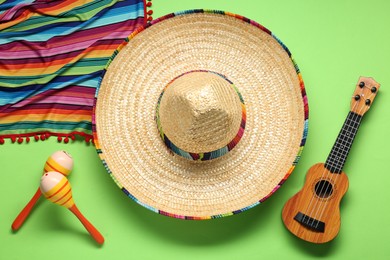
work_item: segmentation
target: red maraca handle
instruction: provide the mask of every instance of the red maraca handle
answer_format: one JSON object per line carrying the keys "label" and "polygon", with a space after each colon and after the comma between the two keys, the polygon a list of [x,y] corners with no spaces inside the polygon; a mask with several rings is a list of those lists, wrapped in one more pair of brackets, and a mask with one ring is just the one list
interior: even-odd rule
{"label": "red maraca handle", "polygon": [[98,230],[84,217],[78,209],[75,204],[73,206],[68,209],[77,217],[87,230],[90,234],[95,240],[98,244],[103,244],[104,242],[104,238]]}
{"label": "red maraca handle", "polygon": [[30,213],[32,209],[42,194],[40,188],[38,188],[38,189],[34,195],[28,203],[19,214],[14,221],[11,226],[13,231],[17,231],[22,225]]}

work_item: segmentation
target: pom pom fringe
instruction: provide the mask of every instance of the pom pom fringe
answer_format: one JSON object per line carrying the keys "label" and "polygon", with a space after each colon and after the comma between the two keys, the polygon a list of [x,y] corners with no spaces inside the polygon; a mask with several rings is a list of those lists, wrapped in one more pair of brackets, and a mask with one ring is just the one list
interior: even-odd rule
{"label": "pom pom fringe", "polygon": [[65,134],[65,133],[40,132],[34,132],[36,133],[21,134],[5,135],[1,135],[0,138],[0,145],[1,145],[5,144],[7,139],[9,139],[12,143],[16,143],[20,144],[25,143],[29,143],[32,137],[36,142],[39,141],[44,141],[48,139],[52,136],[58,137],[57,138],[57,140],[60,144],[61,142],[65,143],[69,143],[70,140],[75,141],[77,135],[82,137],[84,138],[86,143],[93,143],[93,138],[92,134],[86,134],[82,132],[73,132]]}

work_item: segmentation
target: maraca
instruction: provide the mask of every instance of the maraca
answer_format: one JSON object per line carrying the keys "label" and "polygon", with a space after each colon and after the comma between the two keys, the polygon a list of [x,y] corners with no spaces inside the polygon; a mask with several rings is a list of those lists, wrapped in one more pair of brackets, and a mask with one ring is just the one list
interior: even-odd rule
{"label": "maraca", "polygon": [[41,177],[41,181],[40,188],[45,197],[50,201],[54,203],[65,207],[69,209],[81,222],[90,234],[95,240],[98,244],[103,244],[104,240],[103,236],[99,232],[81,213],[76,206],[72,197],[71,187],[70,184],[65,176],[55,171],[51,171],[46,173]]}
{"label": "maraca", "polygon": [[[43,174],[49,171],[56,171],[64,175],[69,175],[73,167],[73,160],[70,154],[64,151],[56,151],[48,158],[44,166]],[[11,226],[14,231],[18,230],[22,225],[41,195],[41,191],[39,187],[34,195],[28,203],[19,214],[14,221]]]}

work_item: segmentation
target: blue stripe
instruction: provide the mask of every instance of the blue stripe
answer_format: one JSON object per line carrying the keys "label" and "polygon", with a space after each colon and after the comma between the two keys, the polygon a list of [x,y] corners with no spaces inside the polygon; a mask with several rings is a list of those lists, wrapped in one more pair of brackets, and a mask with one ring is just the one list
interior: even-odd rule
{"label": "blue stripe", "polygon": [[57,36],[61,36],[68,35],[77,31],[80,31],[80,26],[81,24],[83,29],[90,29],[100,27],[107,25],[121,22],[142,17],[144,13],[143,8],[143,2],[135,5],[111,9],[103,14],[101,17],[97,16],[93,17],[87,21],[81,22],[68,22],[58,23],[55,27],[51,24],[37,28],[32,29],[19,32],[5,32],[1,34],[0,44],[4,44],[9,43],[15,41],[21,40],[21,38],[26,41],[46,41],[53,37],[53,35]]}
{"label": "blue stripe", "polygon": [[92,127],[92,126],[91,122],[87,121],[73,122],[62,122],[46,120],[42,120],[44,121],[36,121],[38,122],[30,121],[26,121],[7,124],[0,124],[0,131],[4,131],[5,134],[7,130],[23,129],[22,130],[26,129],[30,132],[34,129],[45,129],[45,131],[50,130],[75,130],[75,128],[80,128],[85,129],[91,131]]}
{"label": "blue stripe", "polygon": [[75,85],[89,87],[94,88],[98,85],[100,80],[99,76],[102,71],[99,71],[94,73],[85,75],[75,76],[59,76],[53,79],[50,83],[46,84],[35,84],[20,88],[0,88],[0,106],[10,104],[14,104],[20,101],[33,95],[39,94],[52,89],[60,89],[71,85]]}
{"label": "blue stripe", "polygon": [[[139,0],[132,0],[128,3],[130,1],[117,2],[110,7],[111,0],[101,2],[103,1],[94,1],[82,6],[76,7],[59,15],[60,18],[67,19],[72,18],[77,21],[65,21],[63,23],[72,22],[82,23],[86,21],[80,19],[80,15],[87,12],[91,12],[93,10],[100,9],[95,15],[94,13],[94,17],[102,17],[107,12],[104,8],[119,9],[123,7],[129,8],[130,4],[135,6]],[[54,19],[50,16],[32,16],[27,20],[6,29],[5,32],[25,30],[31,27],[30,31],[31,33],[32,26],[39,27],[40,25],[51,21],[53,25],[54,24],[58,24],[59,19]]]}
{"label": "blue stripe", "polygon": [[0,4],[0,14],[1,14],[7,11],[17,5],[22,4],[26,4],[28,5],[35,1],[33,0],[11,0],[9,1],[4,1],[4,2]]}

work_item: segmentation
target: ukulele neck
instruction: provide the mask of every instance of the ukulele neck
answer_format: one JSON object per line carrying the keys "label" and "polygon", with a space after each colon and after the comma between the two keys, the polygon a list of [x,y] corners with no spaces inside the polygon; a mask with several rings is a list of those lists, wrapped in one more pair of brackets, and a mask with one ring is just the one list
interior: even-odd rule
{"label": "ukulele neck", "polygon": [[346,160],[359,127],[361,122],[362,116],[354,112],[350,111],[336,140],[328,157],[326,161],[325,166],[331,173],[341,173]]}

